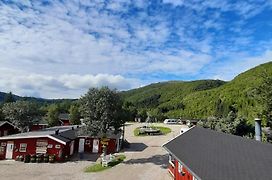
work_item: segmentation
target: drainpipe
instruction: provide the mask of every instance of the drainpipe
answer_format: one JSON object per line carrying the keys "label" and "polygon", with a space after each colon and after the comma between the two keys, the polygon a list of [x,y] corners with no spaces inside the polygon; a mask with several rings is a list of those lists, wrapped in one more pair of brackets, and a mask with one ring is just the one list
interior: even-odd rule
{"label": "drainpipe", "polygon": [[255,140],[260,141],[262,140],[262,136],[261,123],[261,119],[257,118],[255,118]]}

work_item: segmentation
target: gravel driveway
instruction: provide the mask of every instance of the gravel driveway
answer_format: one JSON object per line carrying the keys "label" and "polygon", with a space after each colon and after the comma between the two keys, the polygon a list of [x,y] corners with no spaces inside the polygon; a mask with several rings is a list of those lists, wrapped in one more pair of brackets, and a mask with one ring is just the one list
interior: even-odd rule
{"label": "gravel driveway", "polygon": [[126,138],[131,144],[130,148],[123,150],[127,158],[124,162],[108,170],[97,173],[84,173],[83,169],[95,161],[76,161],[64,163],[48,164],[30,164],[32,163],[27,164],[14,161],[0,161],[0,179],[7,180],[16,180],[20,179],[33,180],[41,179],[48,180],[62,179],[63,180],[75,179],[82,180],[80,179],[102,180],[106,179],[119,180],[147,180],[151,179],[162,180],[169,180],[171,178],[167,171],[168,157],[166,151],[160,146],[180,133],[179,132],[182,126],[178,125],[163,125],[171,128],[172,132],[165,136],[157,136],[135,137],[133,134],[133,130],[137,127],[142,125],[138,123],[126,125]]}

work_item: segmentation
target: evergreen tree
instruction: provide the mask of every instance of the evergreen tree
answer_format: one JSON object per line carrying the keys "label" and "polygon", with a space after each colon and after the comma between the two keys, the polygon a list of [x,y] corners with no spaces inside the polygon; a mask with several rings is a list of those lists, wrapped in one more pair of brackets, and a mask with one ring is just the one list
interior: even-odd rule
{"label": "evergreen tree", "polygon": [[264,115],[267,121],[268,126],[272,127],[272,75],[271,77],[268,73],[264,72],[262,76],[263,78],[262,84],[261,85],[257,90],[259,97],[264,106],[262,114]]}
{"label": "evergreen tree", "polygon": [[12,92],[10,92],[6,94],[4,98],[4,103],[8,103],[15,102],[15,100],[13,96]]}

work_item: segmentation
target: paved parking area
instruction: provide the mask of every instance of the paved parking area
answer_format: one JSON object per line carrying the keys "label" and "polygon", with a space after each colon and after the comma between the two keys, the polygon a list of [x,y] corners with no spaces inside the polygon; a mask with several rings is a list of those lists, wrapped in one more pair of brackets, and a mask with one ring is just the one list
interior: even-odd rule
{"label": "paved parking area", "polygon": [[106,179],[119,180],[147,180],[151,179],[162,180],[170,180],[171,178],[167,171],[168,157],[166,151],[160,146],[164,143],[178,135],[182,126],[180,125],[163,125],[171,128],[172,132],[165,136],[157,136],[135,137],[133,134],[133,130],[137,127],[142,125],[138,123],[134,123],[126,125],[126,138],[131,144],[130,149],[125,149],[123,153],[125,154],[127,158],[123,163],[103,172],[95,173],[84,173],[83,169],[87,166],[91,165],[95,161],[76,161],[63,163],[47,164],[44,163],[40,164],[28,164],[12,161],[0,161],[0,179],[7,180],[16,180],[20,179],[33,180],[41,179],[50,180],[60,179],[65,180],[80,179],[102,180]]}

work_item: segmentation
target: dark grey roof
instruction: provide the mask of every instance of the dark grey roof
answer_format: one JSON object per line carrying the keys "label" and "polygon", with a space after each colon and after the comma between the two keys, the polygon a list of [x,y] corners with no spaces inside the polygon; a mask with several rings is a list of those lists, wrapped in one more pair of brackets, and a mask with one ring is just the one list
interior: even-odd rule
{"label": "dark grey roof", "polygon": [[168,151],[176,157],[186,167],[195,175],[200,179],[209,180],[258,180],[265,180],[272,179],[272,144],[263,143],[250,139],[214,131],[198,127],[195,127],[162,146]]}
{"label": "dark grey roof", "polygon": [[69,120],[69,114],[67,113],[63,113],[59,114],[59,119]]}
{"label": "dark grey roof", "polygon": [[[78,136],[83,137],[85,136],[92,137],[100,138],[104,136],[105,135],[101,133],[101,132],[94,136],[93,134],[92,136],[92,133],[88,131],[86,126],[84,125],[83,124],[79,130],[78,128],[77,134]],[[113,130],[109,130],[108,132],[107,130],[106,136],[107,138],[118,139],[121,137],[122,133],[123,132],[118,132],[115,134]]]}
{"label": "dark grey roof", "polygon": [[45,117],[38,117],[33,120],[35,125],[42,125],[43,124],[48,125],[48,123]]}

